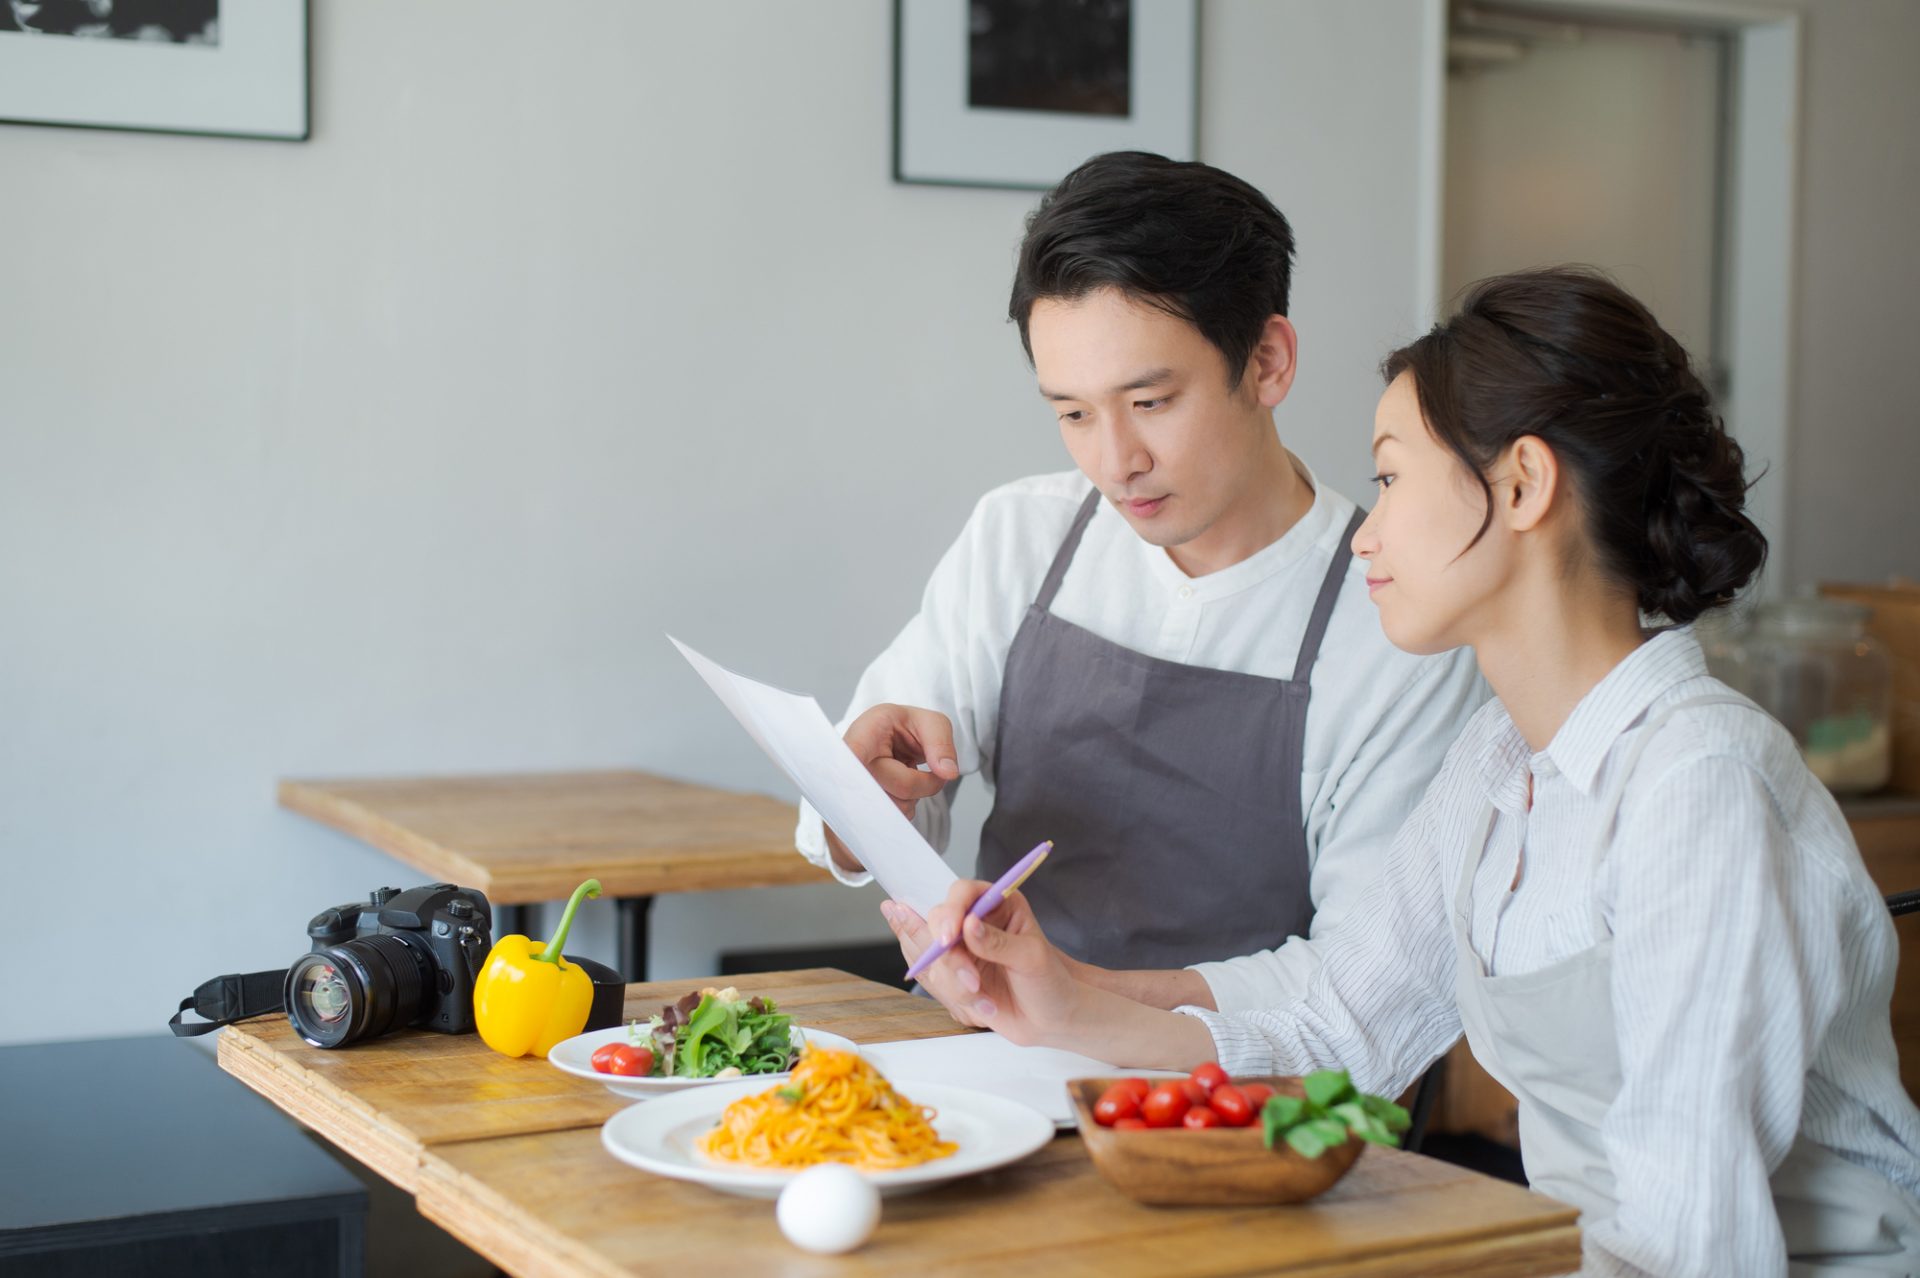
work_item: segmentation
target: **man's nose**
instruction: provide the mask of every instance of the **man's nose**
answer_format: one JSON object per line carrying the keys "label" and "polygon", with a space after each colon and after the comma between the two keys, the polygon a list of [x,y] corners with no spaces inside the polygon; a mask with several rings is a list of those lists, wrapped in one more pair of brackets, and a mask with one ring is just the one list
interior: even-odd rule
{"label": "man's nose", "polygon": [[1153,466],[1153,458],[1129,423],[1110,419],[1103,429],[1102,468],[1109,483],[1116,489],[1123,489],[1136,477],[1151,470]]}

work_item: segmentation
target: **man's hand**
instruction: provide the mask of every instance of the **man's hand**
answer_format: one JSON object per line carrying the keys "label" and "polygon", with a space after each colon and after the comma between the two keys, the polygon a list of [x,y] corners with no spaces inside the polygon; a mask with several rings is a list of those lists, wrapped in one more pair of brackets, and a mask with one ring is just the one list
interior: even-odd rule
{"label": "man's hand", "polygon": [[[843,740],[910,821],[921,799],[931,797],[960,775],[955,756],[950,718],[936,710],[882,703],[864,712],[849,726]],[[865,868],[830,828],[826,832],[830,852],[840,868],[855,872]]]}

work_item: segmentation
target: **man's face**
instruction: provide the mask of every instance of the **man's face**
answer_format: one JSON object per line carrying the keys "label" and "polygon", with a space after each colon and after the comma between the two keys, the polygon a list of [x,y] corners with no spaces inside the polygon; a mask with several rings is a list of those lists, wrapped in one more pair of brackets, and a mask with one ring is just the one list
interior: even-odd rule
{"label": "man's face", "polygon": [[1244,373],[1230,389],[1222,355],[1191,323],[1139,302],[1114,289],[1103,289],[1076,300],[1044,299],[1032,305],[1027,332],[1041,395],[1057,413],[1062,437],[1076,464],[1146,542],[1174,548],[1199,537],[1246,496],[1260,446],[1274,431],[1269,408],[1261,403]]}

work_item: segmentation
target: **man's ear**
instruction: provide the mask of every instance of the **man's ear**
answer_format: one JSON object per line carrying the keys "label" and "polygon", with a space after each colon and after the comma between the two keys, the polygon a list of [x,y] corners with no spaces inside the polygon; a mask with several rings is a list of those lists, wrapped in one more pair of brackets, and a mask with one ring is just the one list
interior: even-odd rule
{"label": "man's ear", "polygon": [[1247,375],[1251,379],[1256,400],[1264,407],[1271,408],[1282,402],[1288,394],[1295,375],[1297,356],[1297,332],[1285,316],[1275,314],[1269,316],[1249,357]]}
{"label": "man's ear", "polygon": [[1541,525],[1553,510],[1559,497],[1559,470],[1557,457],[1549,445],[1538,437],[1529,435],[1519,439],[1509,446],[1501,464],[1494,468],[1499,478],[1490,481],[1494,491],[1496,516],[1513,532],[1529,531]]}

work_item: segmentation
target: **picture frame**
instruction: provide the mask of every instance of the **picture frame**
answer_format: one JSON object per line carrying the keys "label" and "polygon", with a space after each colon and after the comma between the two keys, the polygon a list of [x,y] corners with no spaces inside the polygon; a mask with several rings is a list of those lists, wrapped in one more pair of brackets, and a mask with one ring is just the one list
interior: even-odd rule
{"label": "picture frame", "polygon": [[0,1],[0,123],[302,141],[310,137],[309,0],[145,0],[145,4],[86,4],[79,0]]}
{"label": "picture frame", "polygon": [[1118,150],[1145,150],[1188,161],[1198,156],[1198,0],[1095,0],[1070,6],[1049,0],[894,0],[893,177],[896,182],[1046,190],[1091,155]]}

